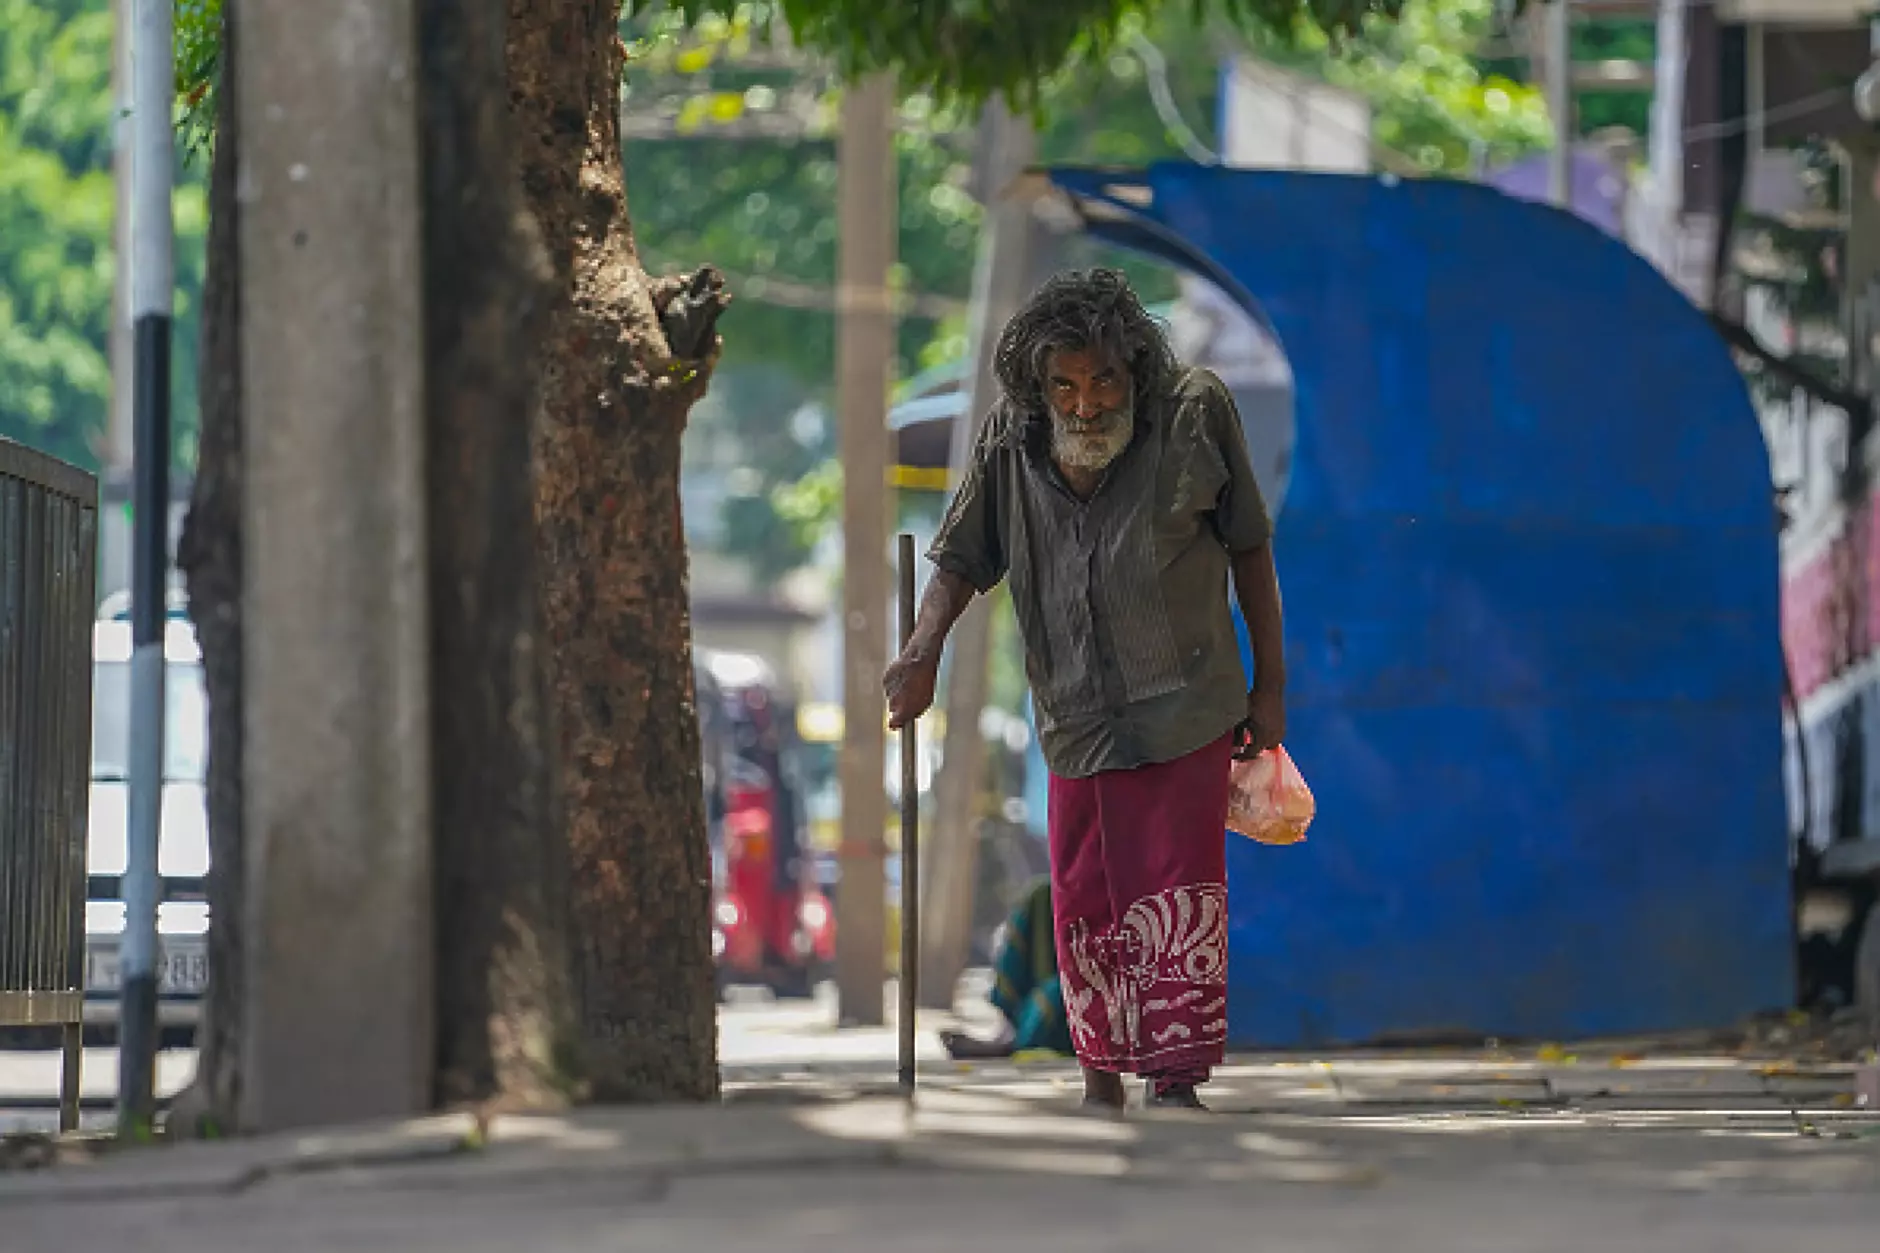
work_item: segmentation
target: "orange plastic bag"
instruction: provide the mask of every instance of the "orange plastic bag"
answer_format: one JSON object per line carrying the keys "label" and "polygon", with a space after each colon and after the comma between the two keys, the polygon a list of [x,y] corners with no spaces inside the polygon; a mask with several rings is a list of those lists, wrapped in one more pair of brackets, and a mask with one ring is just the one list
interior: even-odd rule
{"label": "orange plastic bag", "polygon": [[1292,759],[1282,746],[1232,764],[1227,829],[1264,844],[1287,845],[1302,841],[1316,813],[1315,799]]}

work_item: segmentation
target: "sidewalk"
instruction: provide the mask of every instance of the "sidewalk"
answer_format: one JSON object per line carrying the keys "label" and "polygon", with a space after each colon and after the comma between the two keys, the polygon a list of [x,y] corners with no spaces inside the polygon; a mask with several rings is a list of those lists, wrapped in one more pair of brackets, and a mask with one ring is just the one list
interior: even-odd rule
{"label": "sidewalk", "polygon": [[484,1129],[456,1115],[349,1132],[134,1151],[47,1171],[0,1173],[0,1247],[200,1253],[307,1250],[738,1250],[957,1250],[962,1243],[1045,1250],[1211,1248],[1576,1250],[1603,1243],[1625,1248],[1871,1250],[1880,1234],[1880,1115],[1855,1107],[1849,1067],[1794,1071],[1705,1056],[1646,1061],[1346,1056],[1325,1061],[1244,1059],[1225,1069],[1211,1091],[1214,1116],[1135,1111],[1118,1121],[1079,1112],[1074,1071],[1065,1065],[931,1066],[915,1106],[877,1093],[890,1072],[869,1066],[780,1080],[747,1076],[728,1084],[726,1103],[710,1107],[615,1109],[498,1119]]}

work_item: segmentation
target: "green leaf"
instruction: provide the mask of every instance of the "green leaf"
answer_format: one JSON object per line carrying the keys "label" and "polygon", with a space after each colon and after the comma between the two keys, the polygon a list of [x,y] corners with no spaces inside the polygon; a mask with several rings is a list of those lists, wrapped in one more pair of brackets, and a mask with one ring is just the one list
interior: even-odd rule
{"label": "green leaf", "polygon": [[[96,469],[111,396],[109,344],[113,287],[115,190],[112,168],[116,109],[111,96],[112,20],[109,0],[0,0],[0,435],[24,442],[86,468]],[[206,210],[202,186],[184,169],[175,197],[178,292],[172,379],[178,455],[194,446],[196,298],[200,283]]]}

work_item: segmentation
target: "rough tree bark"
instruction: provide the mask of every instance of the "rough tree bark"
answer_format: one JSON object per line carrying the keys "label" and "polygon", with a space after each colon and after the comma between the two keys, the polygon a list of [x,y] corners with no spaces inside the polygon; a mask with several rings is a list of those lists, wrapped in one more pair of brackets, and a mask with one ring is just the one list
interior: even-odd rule
{"label": "rough tree bark", "polygon": [[[191,613],[198,636],[210,709],[206,797],[211,859],[206,892],[214,924],[208,934],[209,990],[196,1034],[198,1065],[195,1081],[172,1103],[171,1133],[191,1136],[234,1126],[240,1088],[238,1031],[242,1016],[242,745],[241,350],[240,264],[234,91],[217,91],[199,362],[199,451],[191,504],[179,538],[178,563],[186,577]],[[231,83],[237,35],[233,4],[224,5],[220,79]]]}
{"label": "rough tree bark", "polygon": [[569,947],[567,851],[554,822],[537,593],[530,421],[541,316],[552,290],[545,258],[517,192],[505,78],[506,0],[419,0],[420,111],[424,142],[426,424],[432,659],[438,1098],[442,1104],[493,1100],[538,1106],[576,1095],[577,1072]]}
{"label": "rough tree bark", "polygon": [[710,880],[691,656],[686,554],[678,492],[681,438],[689,409],[704,390],[717,351],[716,318],[724,303],[722,279],[710,269],[683,281],[650,282],[631,238],[618,121],[625,50],[618,35],[621,0],[511,0],[508,65],[523,195],[542,233],[554,273],[535,419],[538,536],[553,719],[557,721],[559,781],[573,871],[575,964],[584,1050],[594,1097],[605,1100],[708,1098],[717,1091],[713,970],[709,936]]}

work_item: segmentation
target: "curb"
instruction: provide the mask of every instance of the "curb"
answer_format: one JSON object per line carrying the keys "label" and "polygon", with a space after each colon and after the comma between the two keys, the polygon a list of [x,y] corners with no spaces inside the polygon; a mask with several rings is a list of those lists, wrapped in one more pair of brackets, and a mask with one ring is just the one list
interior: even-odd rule
{"label": "curb", "polygon": [[380,1128],[213,1143],[191,1143],[129,1148],[55,1170],[27,1170],[0,1175],[0,1208],[13,1204],[135,1200],[235,1194],[275,1177],[437,1160],[473,1151],[478,1133],[476,1119],[467,1113],[434,1116]]}

